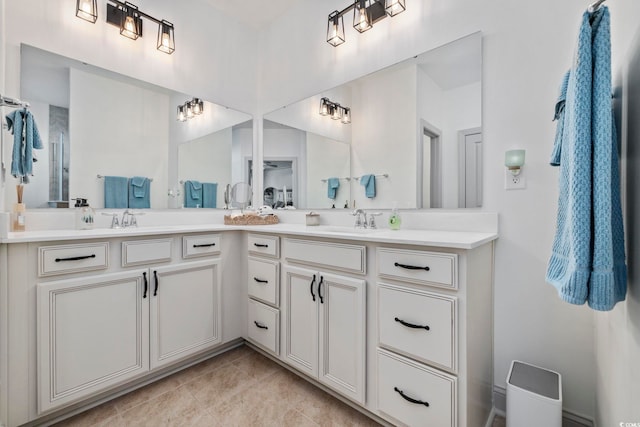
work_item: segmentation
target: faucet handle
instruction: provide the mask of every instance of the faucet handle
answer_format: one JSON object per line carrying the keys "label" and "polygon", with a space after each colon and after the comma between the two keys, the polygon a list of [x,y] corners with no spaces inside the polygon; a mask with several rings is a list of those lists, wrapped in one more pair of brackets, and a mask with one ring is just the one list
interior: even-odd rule
{"label": "faucet handle", "polygon": [[112,213],[102,212],[102,215],[105,216],[110,216],[112,217],[111,228],[114,229],[120,228],[120,224],[118,218],[118,214],[116,213]]}
{"label": "faucet handle", "polygon": [[128,214],[130,216],[130,220],[128,225],[132,227],[137,227],[138,225],[137,220],[137,216],[141,215],[145,215],[144,214],[143,212],[135,212],[132,211],[128,212]]}
{"label": "faucet handle", "polygon": [[371,229],[375,229],[377,228],[375,220],[376,215],[377,216],[381,216],[382,214],[381,212],[378,212],[374,213],[369,213],[368,216],[368,220],[367,227]]}

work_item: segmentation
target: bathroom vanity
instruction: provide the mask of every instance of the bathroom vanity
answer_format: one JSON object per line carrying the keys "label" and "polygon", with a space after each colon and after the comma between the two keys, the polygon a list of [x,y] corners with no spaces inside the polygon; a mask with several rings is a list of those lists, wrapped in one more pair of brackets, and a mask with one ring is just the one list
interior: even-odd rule
{"label": "bathroom vanity", "polygon": [[272,226],[244,227],[217,225],[161,226],[124,230],[97,230],[81,232],[58,230],[10,233],[0,248],[3,341],[2,372],[9,426],[40,423],[95,405],[242,343],[244,339],[263,353],[352,404],[395,425],[484,426],[492,408],[492,276],[494,231],[365,230],[333,226],[306,227],[300,224],[284,223]]}

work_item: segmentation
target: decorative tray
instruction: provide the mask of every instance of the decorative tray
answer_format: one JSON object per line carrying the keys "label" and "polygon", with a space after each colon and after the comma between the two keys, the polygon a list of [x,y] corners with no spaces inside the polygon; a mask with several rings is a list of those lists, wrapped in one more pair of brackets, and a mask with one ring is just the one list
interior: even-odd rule
{"label": "decorative tray", "polygon": [[229,215],[224,215],[224,225],[269,225],[278,224],[280,219],[275,215],[257,216],[259,215],[247,215],[246,214],[242,215],[233,217]]}

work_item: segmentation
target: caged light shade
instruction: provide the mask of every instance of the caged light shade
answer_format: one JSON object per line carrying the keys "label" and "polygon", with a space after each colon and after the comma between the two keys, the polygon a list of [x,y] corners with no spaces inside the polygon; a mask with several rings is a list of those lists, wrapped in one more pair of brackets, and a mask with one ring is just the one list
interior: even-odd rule
{"label": "caged light shade", "polygon": [[328,99],[328,98],[323,97],[320,102],[320,107],[319,114],[323,116],[326,116],[330,114],[330,103]]}
{"label": "caged light shade", "polygon": [[165,20],[162,20],[159,25],[158,32],[157,49],[163,52],[168,54],[172,54],[175,50],[174,28],[173,24]]}
{"label": "caged light shade", "polygon": [[372,24],[371,17],[367,9],[370,4],[370,1],[364,0],[356,0],[354,11],[353,26],[358,32],[362,33],[372,28]]}
{"label": "caged light shade", "polygon": [[351,123],[351,115],[350,108],[346,107],[344,107],[342,111],[342,122],[343,124],[347,124]]}
{"label": "caged light shade", "polygon": [[76,16],[89,22],[94,23],[96,22],[98,16],[97,5],[97,0],[77,0],[76,7]]}
{"label": "caged light shade", "polygon": [[120,34],[135,41],[142,33],[141,26],[141,18],[138,12],[138,7],[126,1],[121,18],[120,29]]}
{"label": "caged light shade", "polygon": [[344,25],[344,21],[343,16],[339,15],[339,12],[336,10],[329,15],[328,19],[327,38],[327,42],[333,46],[337,46],[345,42]]}
{"label": "caged light shade", "polygon": [[334,103],[332,107],[331,115],[331,119],[336,120],[342,120],[343,116],[343,108],[338,103]]}
{"label": "caged light shade", "polygon": [[385,9],[387,14],[391,17],[398,15],[406,10],[405,0],[385,0]]}

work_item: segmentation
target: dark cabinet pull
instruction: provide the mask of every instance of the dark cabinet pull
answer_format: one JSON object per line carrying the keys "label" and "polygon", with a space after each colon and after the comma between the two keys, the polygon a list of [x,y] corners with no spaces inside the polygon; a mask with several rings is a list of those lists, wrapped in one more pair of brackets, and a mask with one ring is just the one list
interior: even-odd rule
{"label": "dark cabinet pull", "polygon": [[146,298],[147,296],[148,285],[147,274],[146,272],[143,272],[144,285],[144,289],[143,298]]}
{"label": "dark cabinet pull", "polygon": [[254,323],[258,328],[268,330],[268,327],[259,323],[258,321],[254,321]]}
{"label": "dark cabinet pull", "polygon": [[406,269],[413,270],[421,270],[430,271],[430,267],[426,266],[424,267],[401,264],[395,261],[394,266]]}
{"label": "dark cabinet pull", "polygon": [[320,276],[320,281],[318,285],[318,294],[321,304],[325,303],[324,302],[322,293],[321,293],[323,281],[323,276]]}
{"label": "dark cabinet pull", "polygon": [[311,280],[310,287],[310,292],[312,296],[313,301],[315,302],[316,300],[315,295],[313,289],[314,283],[315,285],[316,275],[313,275],[312,282]]}
{"label": "dark cabinet pull", "polygon": [[92,258],[96,258],[96,256],[95,254],[91,254],[93,255],[81,256],[65,258],[57,258],[56,257],[55,262],[74,261]]}
{"label": "dark cabinet pull", "polygon": [[268,246],[269,245],[265,244],[254,243],[254,246],[258,247],[262,247],[267,248]]}
{"label": "dark cabinet pull", "polygon": [[407,327],[415,329],[424,329],[428,331],[430,330],[430,327],[427,325],[417,325],[405,322],[397,317],[395,317],[394,321],[398,322]]}
{"label": "dark cabinet pull", "polygon": [[157,294],[159,283],[157,275],[157,271],[154,271],[155,287],[154,292],[154,296],[157,296]]}
{"label": "dark cabinet pull", "polygon": [[210,243],[208,244],[193,244],[193,248],[210,247],[216,246],[215,245],[215,243]]}
{"label": "dark cabinet pull", "polygon": [[401,390],[394,386],[394,390],[401,395],[401,397],[408,401],[409,402],[416,404],[425,405],[423,406],[429,407],[429,403],[424,401],[414,399],[404,394],[402,390]]}
{"label": "dark cabinet pull", "polygon": [[258,283],[268,283],[268,280],[265,280],[259,279],[255,277],[254,276],[254,281]]}

